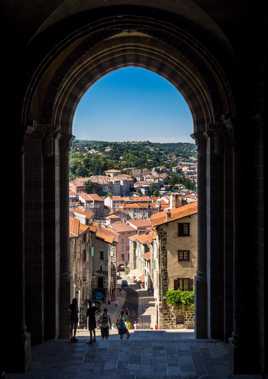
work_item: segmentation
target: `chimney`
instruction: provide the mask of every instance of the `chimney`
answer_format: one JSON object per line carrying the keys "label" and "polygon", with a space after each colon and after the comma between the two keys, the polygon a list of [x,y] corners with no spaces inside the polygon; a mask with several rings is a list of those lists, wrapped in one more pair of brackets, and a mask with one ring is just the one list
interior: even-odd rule
{"label": "chimney", "polygon": [[171,194],[169,196],[169,208],[173,208],[174,206],[174,196],[175,195]]}
{"label": "chimney", "polygon": [[166,213],[166,215],[167,219],[171,218],[171,212],[169,208]]}
{"label": "chimney", "polygon": [[177,208],[181,206],[182,204],[181,198],[179,194],[170,194],[169,199],[169,208]]}
{"label": "chimney", "polygon": [[175,208],[177,208],[181,206],[182,204],[182,200],[179,194],[175,194]]}

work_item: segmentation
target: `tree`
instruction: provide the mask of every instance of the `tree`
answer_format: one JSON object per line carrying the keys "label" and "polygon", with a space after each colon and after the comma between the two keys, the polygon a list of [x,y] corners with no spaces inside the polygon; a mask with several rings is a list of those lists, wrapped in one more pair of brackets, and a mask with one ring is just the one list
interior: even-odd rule
{"label": "tree", "polygon": [[94,184],[89,180],[86,182],[85,183],[85,189],[86,193],[90,194],[91,193],[95,193],[96,191]]}
{"label": "tree", "polygon": [[150,196],[154,195],[152,196],[159,196],[159,186],[157,184],[153,183],[154,184],[151,184],[148,190],[148,195]]}

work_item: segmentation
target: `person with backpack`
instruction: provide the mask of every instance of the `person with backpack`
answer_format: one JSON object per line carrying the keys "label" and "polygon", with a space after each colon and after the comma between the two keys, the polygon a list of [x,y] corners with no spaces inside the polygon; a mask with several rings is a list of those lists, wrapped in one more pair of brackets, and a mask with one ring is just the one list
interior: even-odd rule
{"label": "person with backpack", "polygon": [[123,335],[126,334],[126,336],[127,340],[130,336],[130,334],[127,327],[126,328],[125,317],[125,312],[121,310],[120,317],[117,321],[117,326],[119,335],[121,340],[123,339]]}
{"label": "person with backpack", "polygon": [[110,317],[106,308],[104,308],[103,313],[100,318],[99,321],[101,331],[101,335],[103,339],[108,339],[109,335],[109,329],[110,329],[112,325]]}

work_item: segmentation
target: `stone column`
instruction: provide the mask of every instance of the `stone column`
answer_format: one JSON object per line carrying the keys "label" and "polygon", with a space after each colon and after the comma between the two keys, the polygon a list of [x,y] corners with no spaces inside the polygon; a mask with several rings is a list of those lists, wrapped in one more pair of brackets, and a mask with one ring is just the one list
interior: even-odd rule
{"label": "stone column", "polygon": [[60,270],[60,337],[65,338],[69,337],[69,318],[68,307],[71,301],[70,284],[71,286],[70,271],[69,228],[69,154],[70,144],[72,137],[71,135],[63,134],[60,138],[60,210],[61,223],[60,238],[61,261]]}
{"label": "stone column", "polygon": [[234,230],[235,226],[234,221],[233,207],[234,203],[234,145],[233,123],[232,120],[223,116],[221,125],[223,133],[224,155],[224,213],[223,217],[224,231],[224,306],[224,341],[228,342],[232,336],[233,326],[233,277],[234,243]]}
{"label": "stone column", "polygon": [[267,273],[267,256],[265,259],[264,242],[264,121],[262,118],[261,114],[256,114],[254,118],[256,129],[256,145],[255,156],[256,178],[257,185],[256,192],[257,203],[256,210],[256,220],[257,218],[256,228],[257,242],[256,240],[257,261],[258,278],[257,283],[257,313],[259,328],[259,339],[258,343],[261,372],[268,373],[268,361],[267,357],[268,353],[268,339],[267,314],[265,310],[265,280],[265,271]]}
{"label": "stone column", "polygon": [[[234,266],[234,320],[233,343],[234,350],[233,365],[234,374],[264,374],[267,367],[267,350],[265,353],[265,339],[267,335],[265,328],[265,315],[264,283],[265,265],[263,239],[263,230],[257,230],[263,228],[263,178],[259,176],[263,169],[262,142],[263,137],[262,132],[261,117],[252,117],[246,113],[243,117],[242,128],[247,131],[251,129],[250,133],[239,134],[239,139],[235,138],[235,197],[234,214],[236,218]],[[251,198],[246,190],[248,185],[249,177],[252,184]]]}
{"label": "stone column", "polygon": [[44,152],[44,251],[45,283],[45,315],[44,319],[45,323],[45,339],[53,339],[59,335],[59,296],[60,288],[59,284],[60,250],[60,213],[59,190],[60,186],[59,173],[59,135],[52,131],[46,137],[43,144]]}
{"label": "stone column", "polygon": [[206,230],[206,158],[206,148],[207,138],[203,131],[192,134],[192,136],[196,141],[198,153],[198,186],[197,190],[198,194],[198,262],[197,273],[195,281],[195,303],[196,307],[195,328],[195,333],[197,338],[207,338],[208,334],[207,325],[208,327],[207,314],[207,246],[206,237],[207,239]]}
{"label": "stone column", "polygon": [[207,190],[207,238],[207,264],[208,306],[208,338],[223,339],[223,251],[223,200],[223,155],[221,149],[222,143],[218,128],[214,126],[207,130],[207,178],[206,188]]}
{"label": "stone column", "polygon": [[42,343],[44,338],[44,247],[43,202],[43,162],[42,139],[46,129],[47,125],[35,123],[27,128],[24,144],[24,172],[25,176],[24,185],[24,223],[25,233],[24,237],[25,257],[26,301],[26,322],[31,335],[32,344]]}
{"label": "stone column", "polygon": [[12,241],[12,250],[6,251],[3,261],[6,265],[4,269],[14,281],[13,285],[9,286],[6,275],[4,283],[8,286],[2,289],[5,301],[4,302],[5,306],[2,312],[3,319],[2,320],[2,337],[1,368],[8,372],[24,372],[30,369],[31,363],[31,339],[26,327],[25,316],[25,266],[24,243],[24,209],[23,205],[24,195],[23,189],[24,173],[24,150],[19,142],[16,146],[15,156],[16,180],[17,187],[16,196],[13,200],[16,212],[12,225],[12,234],[9,235],[15,239]]}

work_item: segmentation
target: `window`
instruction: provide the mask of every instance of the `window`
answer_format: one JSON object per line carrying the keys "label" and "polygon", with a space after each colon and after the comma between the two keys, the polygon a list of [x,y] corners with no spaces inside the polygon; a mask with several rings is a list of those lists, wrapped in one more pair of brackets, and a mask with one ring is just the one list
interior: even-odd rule
{"label": "window", "polygon": [[190,223],[178,223],[178,236],[190,236]]}
{"label": "window", "polygon": [[177,289],[182,290],[189,290],[187,291],[193,290],[193,279],[187,278],[179,278],[174,280],[174,289],[177,290]]}
{"label": "window", "polygon": [[83,241],[86,242],[87,238],[86,234],[84,234],[83,237]]}
{"label": "window", "polygon": [[84,249],[83,252],[83,261],[86,262],[86,249]]}
{"label": "window", "polygon": [[124,262],[125,255],[124,257],[124,254],[121,254],[121,258]]}
{"label": "window", "polygon": [[190,261],[190,250],[178,250],[178,260],[179,262],[184,261]]}
{"label": "window", "polygon": [[98,277],[98,288],[104,288],[104,278],[102,277]]}
{"label": "window", "polygon": [[150,250],[149,246],[148,245],[144,245],[144,252],[149,252]]}
{"label": "window", "polygon": [[103,260],[104,258],[104,252],[102,251],[100,251],[100,260]]}
{"label": "window", "polygon": [[94,257],[94,253],[95,249],[94,251],[94,246],[91,246],[90,248],[91,252],[91,256]]}

